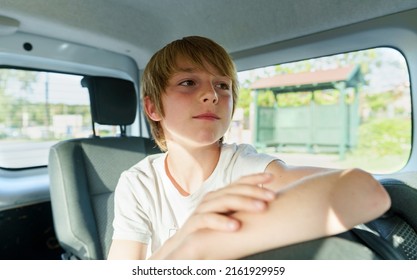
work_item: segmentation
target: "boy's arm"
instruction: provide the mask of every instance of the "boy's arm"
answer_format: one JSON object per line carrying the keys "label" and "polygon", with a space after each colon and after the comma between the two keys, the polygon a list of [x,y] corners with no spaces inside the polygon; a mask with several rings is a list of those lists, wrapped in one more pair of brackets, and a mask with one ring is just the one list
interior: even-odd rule
{"label": "boy's arm", "polygon": [[390,206],[390,199],[384,188],[369,174],[359,169],[354,169],[346,171],[331,171],[314,175],[308,176],[293,183],[283,191],[278,193],[276,199],[269,203],[269,207],[266,211],[259,213],[238,212],[232,215],[242,222],[241,227],[238,231],[229,233],[204,229],[189,235],[178,248],[165,257],[169,259],[183,258],[188,259],[235,259],[267,250],[317,238],[336,234],[350,229],[358,224],[367,222],[383,214]]}
{"label": "boy's arm", "polygon": [[280,191],[284,189],[293,183],[304,177],[334,170],[337,169],[332,169],[319,167],[307,166],[291,166],[287,165],[281,161],[275,160],[268,164],[265,170],[266,173],[274,174],[273,180],[269,183],[264,185],[264,187],[271,189],[275,191]]}
{"label": "boy's arm", "polygon": [[147,245],[140,242],[128,240],[113,240],[109,251],[108,258],[110,260],[144,260],[146,257],[147,249]]}

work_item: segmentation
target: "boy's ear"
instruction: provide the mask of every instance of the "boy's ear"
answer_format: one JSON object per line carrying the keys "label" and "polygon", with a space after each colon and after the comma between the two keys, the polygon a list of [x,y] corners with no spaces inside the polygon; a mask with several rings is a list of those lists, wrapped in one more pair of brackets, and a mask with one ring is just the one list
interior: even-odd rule
{"label": "boy's ear", "polygon": [[144,105],[145,111],[149,118],[153,120],[154,121],[161,121],[162,119],[158,112],[157,113],[156,108],[154,104],[147,95],[144,99]]}

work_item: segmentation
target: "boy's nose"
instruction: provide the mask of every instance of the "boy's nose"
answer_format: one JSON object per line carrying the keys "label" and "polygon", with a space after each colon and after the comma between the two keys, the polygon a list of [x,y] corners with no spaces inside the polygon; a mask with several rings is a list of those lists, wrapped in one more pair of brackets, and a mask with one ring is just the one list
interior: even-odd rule
{"label": "boy's nose", "polygon": [[210,86],[210,87],[206,89],[202,97],[202,101],[205,103],[208,102],[212,102],[213,104],[217,104],[218,100],[218,95],[214,87],[212,86]]}

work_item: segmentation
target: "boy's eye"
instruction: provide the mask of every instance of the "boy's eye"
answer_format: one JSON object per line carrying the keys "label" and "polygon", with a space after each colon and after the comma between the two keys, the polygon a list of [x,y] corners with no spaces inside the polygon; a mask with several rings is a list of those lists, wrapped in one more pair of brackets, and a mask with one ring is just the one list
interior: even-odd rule
{"label": "boy's eye", "polygon": [[227,83],[220,83],[215,86],[223,90],[228,90],[230,89],[230,85]]}
{"label": "boy's eye", "polygon": [[191,86],[195,85],[195,82],[191,80],[184,80],[186,81],[182,81],[179,85],[186,86]]}

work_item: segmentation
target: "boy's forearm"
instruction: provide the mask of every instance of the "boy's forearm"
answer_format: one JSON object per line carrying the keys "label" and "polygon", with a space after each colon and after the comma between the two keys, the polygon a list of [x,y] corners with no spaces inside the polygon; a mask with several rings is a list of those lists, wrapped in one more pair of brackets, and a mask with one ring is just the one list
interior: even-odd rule
{"label": "boy's forearm", "polygon": [[234,214],[242,223],[241,229],[233,233],[228,233],[209,230],[201,230],[189,236],[182,244],[182,255],[178,252],[168,257],[173,258],[234,259],[271,249],[335,234],[348,230],[357,224],[364,223],[383,214],[389,208],[390,200],[384,189],[368,173],[355,169],[347,171],[334,171],[314,176],[310,176],[295,183],[287,190],[278,194],[277,198],[269,204],[269,208],[266,212],[256,213],[239,212]]}

